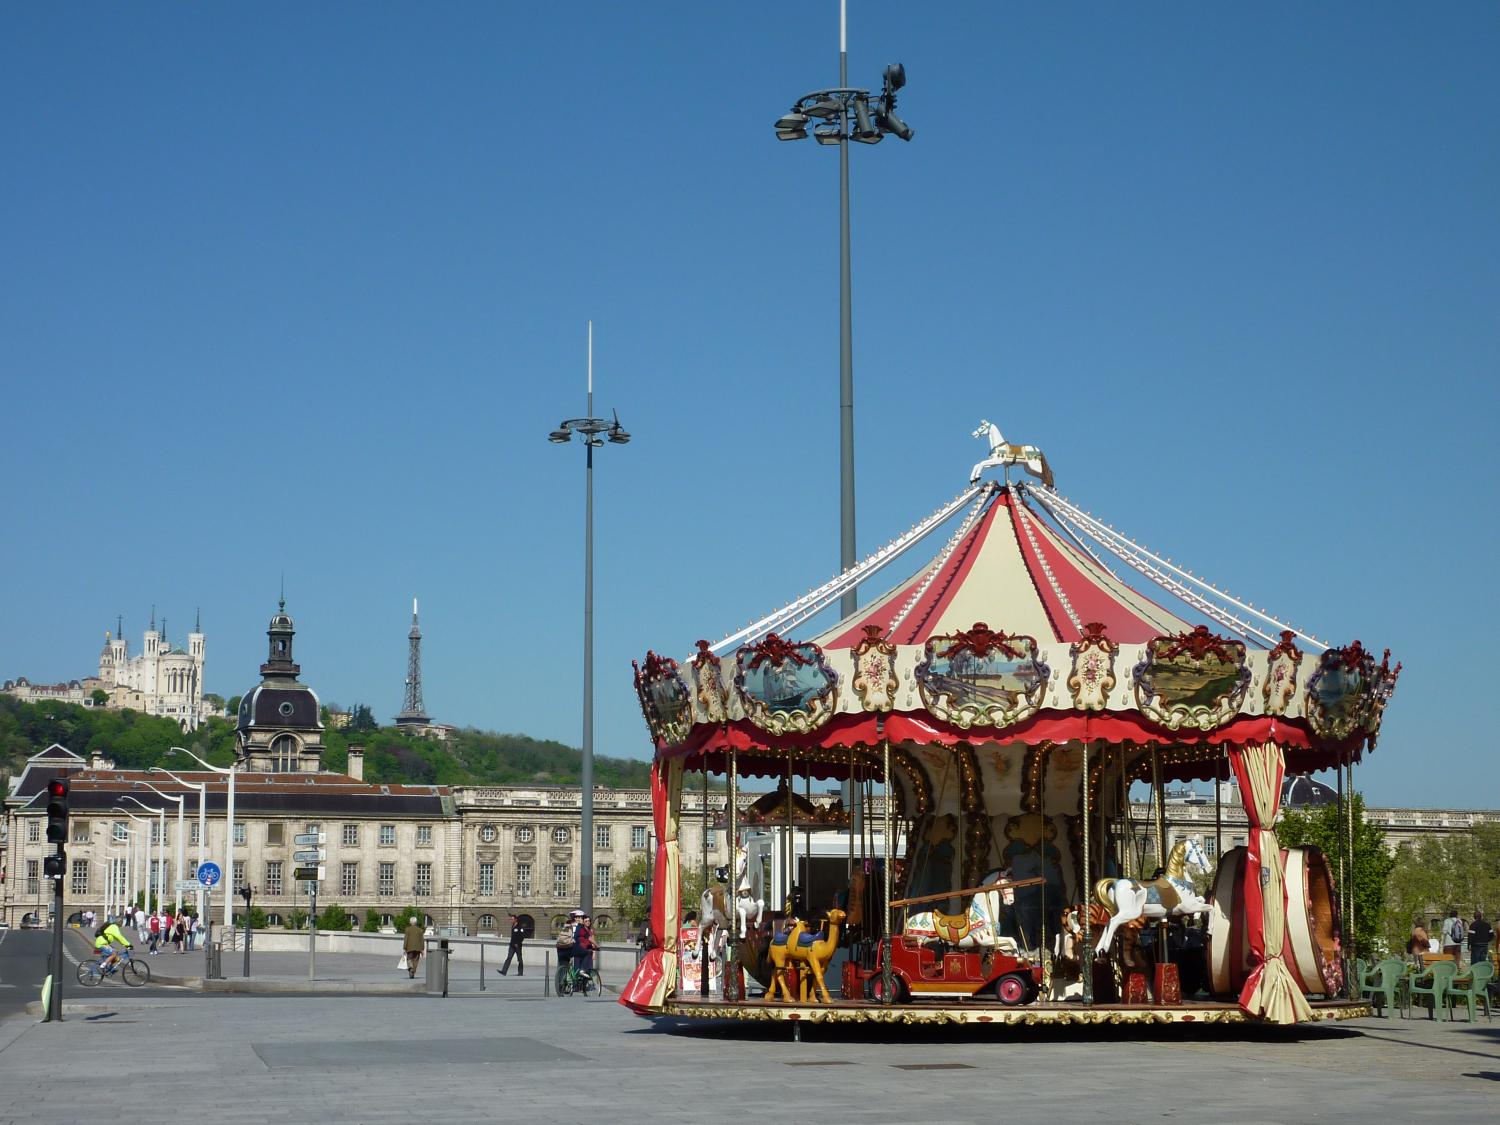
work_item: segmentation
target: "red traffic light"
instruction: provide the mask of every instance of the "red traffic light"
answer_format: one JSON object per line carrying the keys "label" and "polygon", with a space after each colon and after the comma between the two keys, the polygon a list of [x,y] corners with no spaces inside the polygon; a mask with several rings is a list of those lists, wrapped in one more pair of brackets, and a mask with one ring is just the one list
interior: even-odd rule
{"label": "red traffic light", "polygon": [[69,793],[69,785],[67,780],[63,778],[54,778],[48,782],[48,793],[50,798],[66,798]]}
{"label": "red traffic light", "polygon": [[68,798],[69,794],[69,783],[64,777],[57,777],[48,781],[47,825],[46,838],[49,843],[66,843],[67,833],[69,810]]}

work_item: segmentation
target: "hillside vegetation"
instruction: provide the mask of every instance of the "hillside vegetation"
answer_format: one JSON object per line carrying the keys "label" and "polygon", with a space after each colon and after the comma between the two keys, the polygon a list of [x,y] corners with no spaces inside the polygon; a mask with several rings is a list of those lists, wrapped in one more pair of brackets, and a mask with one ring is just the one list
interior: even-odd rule
{"label": "hillside vegetation", "polygon": [[[521,734],[500,734],[469,729],[454,732],[445,743],[374,726],[367,707],[356,707],[363,729],[325,730],[325,769],[342,773],[347,767],[347,748],[351,743],[365,747],[365,781],[373,783],[578,785],[581,774],[581,751],[557,742],[537,740]],[[56,742],[87,759],[95,749],[123,769],[145,769],[156,764],[179,770],[195,768],[188,758],[167,755],[171,746],[184,746],[215,765],[227,765],[234,760],[234,723],[214,718],[192,734],[184,734],[173,721],[126,710],[109,710],[50,702],[31,704],[0,694],[0,778],[17,774],[28,757]],[[594,776],[597,785],[642,788],[649,786],[649,763],[595,755]]]}

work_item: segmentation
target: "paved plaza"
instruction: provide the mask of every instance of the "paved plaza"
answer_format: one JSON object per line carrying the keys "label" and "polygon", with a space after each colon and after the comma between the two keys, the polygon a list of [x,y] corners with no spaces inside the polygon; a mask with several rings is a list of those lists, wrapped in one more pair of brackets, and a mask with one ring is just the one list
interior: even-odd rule
{"label": "paved plaza", "polygon": [[[806,1027],[798,1044],[786,1024],[691,1027],[637,1018],[611,1000],[544,998],[539,973],[489,980],[482,993],[473,967],[457,966],[448,999],[415,991],[390,958],[319,956],[319,995],[305,995],[306,959],[294,953],[255,954],[256,980],[271,991],[248,994],[204,993],[190,987],[144,997],[111,982],[89,992],[72,988],[64,1022],[44,1025],[33,1014],[0,1021],[0,1122],[70,1122],[118,1114],[123,1099],[191,1110],[219,1125],[270,1120],[380,1122],[444,1121],[567,1122],[705,1121],[725,1116],[824,1123],[964,1121],[1250,1122],[1488,1120],[1500,1105],[1500,1023],[1368,1019],[1291,1031],[1202,1027],[1094,1029],[911,1029]],[[180,959],[151,958],[159,978]],[[368,994],[391,984],[406,995]]]}

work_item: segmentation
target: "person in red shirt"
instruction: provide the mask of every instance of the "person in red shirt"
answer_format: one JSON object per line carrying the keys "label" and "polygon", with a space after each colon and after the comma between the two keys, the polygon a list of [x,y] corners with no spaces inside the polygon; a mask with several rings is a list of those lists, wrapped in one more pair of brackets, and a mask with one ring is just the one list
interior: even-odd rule
{"label": "person in red shirt", "polygon": [[574,958],[580,971],[594,968],[594,953],[597,948],[597,943],[593,934],[591,917],[585,915],[579,922],[575,931],[575,947]]}

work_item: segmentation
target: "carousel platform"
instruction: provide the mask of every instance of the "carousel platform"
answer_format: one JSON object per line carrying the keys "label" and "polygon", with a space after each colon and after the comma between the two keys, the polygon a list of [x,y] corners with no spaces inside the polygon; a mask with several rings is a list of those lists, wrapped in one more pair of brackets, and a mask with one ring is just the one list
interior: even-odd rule
{"label": "carousel platform", "polygon": [[[1266,1026],[1262,1021],[1248,1016],[1232,1001],[1193,1001],[1171,1006],[1063,1003],[1039,1003],[1017,1006],[971,1001],[950,1003],[914,1002],[886,1006],[869,1001],[834,1001],[831,1005],[757,1001],[732,1002],[673,997],[651,1014],[689,1019],[721,1021],[769,1021],[835,1023],[1043,1025],[1204,1024]],[[1371,1016],[1372,1008],[1362,1000],[1309,1001],[1317,1022],[1338,1021]]]}

